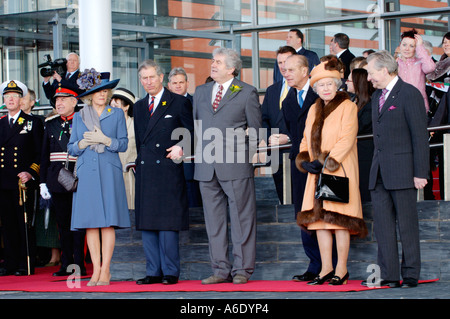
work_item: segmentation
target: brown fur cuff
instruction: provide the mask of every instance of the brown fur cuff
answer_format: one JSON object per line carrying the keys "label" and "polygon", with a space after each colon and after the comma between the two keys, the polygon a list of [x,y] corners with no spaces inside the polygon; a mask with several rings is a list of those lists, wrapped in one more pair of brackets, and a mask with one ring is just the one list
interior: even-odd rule
{"label": "brown fur cuff", "polygon": [[305,171],[301,165],[302,162],[309,162],[311,161],[308,152],[304,151],[305,152],[301,152],[296,156],[295,163],[295,164],[298,170],[304,173],[308,173],[306,170]]}
{"label": "brown fur cuff", "polygon": [[[333,172],[339,169],[340,163],[333,158],[331,157],[329,157],[327,161],[327,163],[326,167],[329,171]],[[319,155],[318,159],[319,161],[322,165],[325,163],[325,160],[329,154],[329,152],[323,152]]]}

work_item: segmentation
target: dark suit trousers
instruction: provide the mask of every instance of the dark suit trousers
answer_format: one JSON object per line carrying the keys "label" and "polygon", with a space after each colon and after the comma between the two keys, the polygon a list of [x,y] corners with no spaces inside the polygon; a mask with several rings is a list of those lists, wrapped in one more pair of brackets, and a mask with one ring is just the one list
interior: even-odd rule
{"label": "dark suit trousers", "polygon": [[179,231],[151,231],[143,230],[142,233],[143,246],[146,259],[146,276],[172,276],[179,277],[180,273],[179,241]]}
{"label": "dark suit trousers", "polygon": [[71,224],[72,202],[73,193],[52,193],[52,201],[54,206],[57,225],[60,239],[61,251],[61,259],[62,263],[61,268],[65,270],[70,264],[77,264],[81,269],[85,269],[84,261],[85,231],[71,231],[70,228]]}
{"label": "dark suit trousers", "polygon": [[395,281],[400,280],[400,272],[396,225],[398,224],[399,235],[402,245],[402,251],[401,274],[402,278],[410,278],[419,279],[421,263],[420,256],[419,228],[417,208],[416,204],[417,200],[417,192],[415,188],[399,190],[386,190],[381,179],[379,176],[375,189],[371,191],[373,209],[374,227],[376,237],[378,244],[378,264],[381,269],[381,276],[383,280],[390,280]]}
{"label": "dark suit trousers", "polygon": [[[254,271],[256,251],[256,201],[254,177],[229,181],[220,181],[215,174],[213,178],[210,182],[200,182],[200,189],[202,194],[206,228],[209,241],[209,248],[211,264],[214,275],[227,279],[239,274],[249,278]],[[231,235],[233,246],[233,264],[231,265],[228,256],[228,236],[227,203],[229,207],[231,231]]]}
{"label": "dark suit trousers", "polygon": [[[321,269],[321,261],[320,252],[317,239],[315,232],[309,232],[305,230],[301,229],[301,235],[303,248],[305,253],[310,260],[307,271],[315,274],[319,274]],[[300,172],[295,165],[295,159],[291,159],[291,168],[292,184],[293,192],[292,196],[295,210],[295,219],[296,221],[297,214],[301,211],[306,182],[307,178],[307,174]]]}
{"label": "dark suit trousers", "polygon": [[[30,266],[31,273],[34,273],[36,250],[36,240],[34,227],[28,226],[26,233],[24,220],[24,206],[19,205],[19,190],[8,190],[2,189],[0,192],[0,201],[2,206],[0,210],[0,216],[2,225],[4,246],[5,267],[7,271],[27,270],[28,265],[27,260],[27,247],[26,234],[28,235],[28,252],[30,256]],[[26,201],[26,208],[28,221],[28,225],[31,225],[33,216],[34,194],[34,189],[26,191],[27,196]]]}

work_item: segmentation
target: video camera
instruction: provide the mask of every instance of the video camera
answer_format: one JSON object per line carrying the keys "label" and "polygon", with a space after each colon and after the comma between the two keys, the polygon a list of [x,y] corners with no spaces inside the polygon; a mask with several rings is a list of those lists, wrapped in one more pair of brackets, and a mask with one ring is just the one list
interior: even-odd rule
{"label": "video camera", "polygon": [[47,59],[47,61],[43,63],[38,65],[38,68],[42,68],[40,71],[41,76],[46,77],[53,76],[54,72],[57,72],[61,77],[67,71],[67,67],[66,65],[67,61],[65,58],[61,58],[57,59],[53,62],[50,54],[47,54],[43,56]]}

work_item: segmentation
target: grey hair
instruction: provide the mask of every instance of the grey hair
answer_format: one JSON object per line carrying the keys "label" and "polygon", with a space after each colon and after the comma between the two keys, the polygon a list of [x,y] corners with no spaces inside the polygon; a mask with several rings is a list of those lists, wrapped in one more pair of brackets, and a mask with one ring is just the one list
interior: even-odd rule
{"label": "grey hair", "polygon": [[144,69],[150,68],[151,67],[155,68],[156,71],[158,76],[165,73],[164,72],[163,70],[154,60],[148,59],[146,60],[144,60],[140,65],[139,64],[138,73],[140,77],[140,72]]}
{"label": "grey hair", "polygon": [[426,40],[423,40],[423,45],[425,48],[425,50],[426,48],[431,55],[433,52],[433,46],[431,42]]}
{"label": "grey hair", "polygon": [[[341,79],[333,78],[332,78],[336,85],[338,91],[339,89],[340,88],[342,84],[342,80]],[[317,81],[313,84],[313,88],[312,86],[314,92],[317,93],[317,89],[316,88],[318,81]]]}
{"label": "grey hair", "polygon": [[397,75],[398,73],[398,65],[395,59],[394,58],[388,51],[384,50],[381,50],[370,54],[367,58],[367,63],[370,63],[373,59],[374,61],[374,66],[376,70],[379,70],[385,67],[386,67],[389,74],[393,75]]}
{"label": "grey hair", "polygon": [[188,80],[187,74],[183,67],[176,67],[171,70],[168,76],[168,81],[170,82],[172,77],[176,75],[182,75],[184,76],[186,81]]}
{"label": "grey hair", "polygon": [[212,52],[213,57],[217,55],[223,55],[225,58],[225,63],[228,69],[234,68],[233,76],[238,76],[242,68],[242,60],[241,60],[239,55],[235,50],[227,48],[220,47],[215,49],[214,48],[213,54]]}

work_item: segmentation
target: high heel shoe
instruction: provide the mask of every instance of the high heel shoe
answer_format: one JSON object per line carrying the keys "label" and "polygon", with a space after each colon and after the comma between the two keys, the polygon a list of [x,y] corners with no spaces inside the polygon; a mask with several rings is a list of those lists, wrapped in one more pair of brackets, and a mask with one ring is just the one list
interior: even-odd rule
{"label": "high heel shoe", "polygon": [[326,275],[322,277],[318,276],[320,275],[317,276],[311,281],[306,284],[311,285],[321,285],[325,282],[330,280],[334,275],[334,270],[332,271]]}
{"label": "high heel shoe", "polygon": [[99,286],[105,286],[110,285],[110,283],[111,275],[110,275],[108,280],[106,281],[98,281],[96,285]]}
{"label": "high heel shoe", "polygon": [[339,276],[335,276],[330,280],[329,285],[340,285],[347,284],[349,276],[349,275],[348,271],[345,276],[341,279]]}
{"label": "high heel shoe", "polygon": [[87,284],[88,287],[96,286],[98,282],[96,281],[90,280]]}

